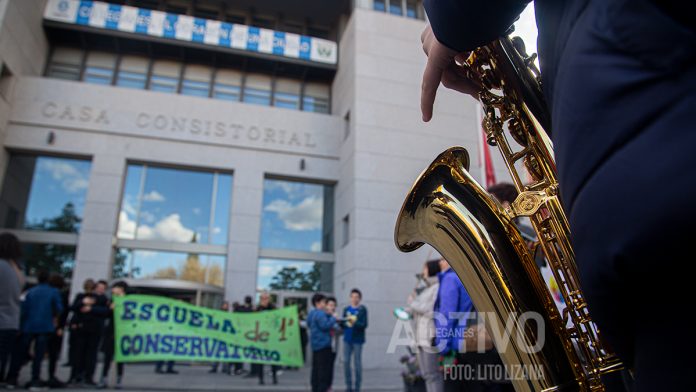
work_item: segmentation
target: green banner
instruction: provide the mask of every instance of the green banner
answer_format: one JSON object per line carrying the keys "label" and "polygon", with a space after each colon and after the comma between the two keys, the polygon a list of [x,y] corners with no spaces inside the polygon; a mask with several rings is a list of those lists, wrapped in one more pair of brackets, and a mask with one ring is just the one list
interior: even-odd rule
{"label": "green banner", "polygon": [[295,366],[303,366],[297,308],[293,306],[274,310],[251,313],[232,313],[200,307],[164,297],[144,295],[130,295],[123,297],[114,297],[115,347],[115,362],[128,362],[168,360],[183,361],[243,362]]}

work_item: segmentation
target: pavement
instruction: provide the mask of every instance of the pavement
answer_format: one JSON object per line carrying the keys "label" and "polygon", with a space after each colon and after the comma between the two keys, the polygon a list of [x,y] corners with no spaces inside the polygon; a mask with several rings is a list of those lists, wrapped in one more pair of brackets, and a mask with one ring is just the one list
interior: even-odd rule
{"label": "pavement", "polygon": [[[224,373],[209,373],[210,365],[201,363],[185,364],[176,364],[175,369],[180,374],[158,374],[154,372],[155,364],[145,363],[125,365],[123,384],[123,390],[130,392],[141,391],[145,392],[160,391],[192,392],[197,391],[310,391],[310,374],[311,370],[308,366],[295,370],[283,370],[279,376],[277,385],[271,385],[272,379],[269,366],[263,367],[267,374],[265,378],[265,385],[259,385],[258,378],[246,378],[241,375],[228,375]],[[363,369],[362,391],[387,392],[403,391],[403,386],[399,369]],[[337,363],[334,369],[334,379],[332,391],[341,392],[346,390],[342,365]],[[24,366],[20,378],[20,385],[24,385],[29,378],[31,365]],[[83,387],[69,386],[59,391],[72,392],[83,392],[96,389]],[[62,380],[68,380],[69,368],[60,366],[58,370],[58,378]],[[113,388],[115,381],[115,367],[110,370],[109,388]],[[102,363],[97,365],[97,374],[101,374]],[[99,382],[99,378],[95,377],[95,381]],[[250,365],[244,365],[247,370]],[[46,370],[42,374],[45,378]]]}

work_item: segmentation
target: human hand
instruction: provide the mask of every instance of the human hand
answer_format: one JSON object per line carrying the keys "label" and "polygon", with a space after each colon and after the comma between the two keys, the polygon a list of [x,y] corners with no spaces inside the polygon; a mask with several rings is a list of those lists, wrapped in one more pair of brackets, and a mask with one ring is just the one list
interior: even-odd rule
{"label": "human hand", "polygon": [[82,306],[80,310],[83,313],[87,313],[91,311],[91,305],[85,305],[87,306]]}
{"label": "human hand", "polygon": [[96,302],[95,301],[92,297],[84,297],[82,301],[83,305],[88,306],[92,305]]}
{"label": "human hand", "polygon": [[447,88],[455,90],[476,97],[480,89],[479,84],[469,79],[466,73],[457,63],[463,63],[470,53],[458,53],[439,42],[435,36],[429,24],[421,34],[421,40],[425,54],[428,57],[422,80],[421,103],[421,108],[423,121],[428,122],[432,117],[433,106],[437,90],[441,82]]}

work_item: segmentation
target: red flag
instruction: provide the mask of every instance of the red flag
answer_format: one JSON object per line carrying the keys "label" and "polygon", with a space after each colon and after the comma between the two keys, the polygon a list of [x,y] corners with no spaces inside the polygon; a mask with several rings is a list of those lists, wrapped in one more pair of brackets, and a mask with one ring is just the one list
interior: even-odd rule
{"label": "red flag", "polygon": [[486,140],[487,139],[486,135],[485,130],[482,129],[482,135],[483,151],[485,170],[485,176],[486,188],[490,188],[492,186],[496,184],[495,173],[491,156],[489,146]]}

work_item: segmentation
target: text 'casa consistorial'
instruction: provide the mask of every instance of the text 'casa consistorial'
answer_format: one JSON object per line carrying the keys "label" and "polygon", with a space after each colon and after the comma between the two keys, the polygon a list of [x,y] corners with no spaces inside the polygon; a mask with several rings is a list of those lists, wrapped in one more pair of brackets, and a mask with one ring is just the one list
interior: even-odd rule
{"label": "text 'casa consistorial'", "polygon": [[[317,145],[313,134],[309,132],[300,132],[274,127],[191,117],[144,112],[139,112],[132,116],[127,127],[126,132],[132,128],[161,136],[184,136],[205,138],[213,141],[228,142],[232,141],[253,144],[258,143],[268,146],[272,145],[315,149]],[[83,124],[87,126],[112,127],[115,116],[106,109],[94,107],[87,105],[77,105],[61,104],[50,101],[44,104],[41,110],[41,115],[45,118]]]}

